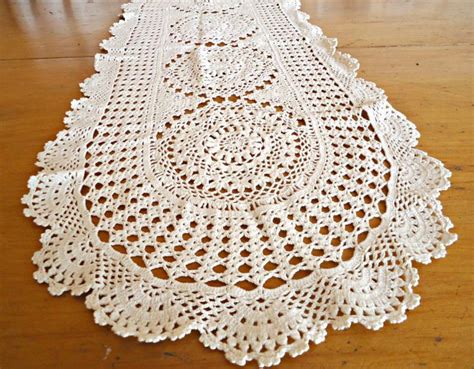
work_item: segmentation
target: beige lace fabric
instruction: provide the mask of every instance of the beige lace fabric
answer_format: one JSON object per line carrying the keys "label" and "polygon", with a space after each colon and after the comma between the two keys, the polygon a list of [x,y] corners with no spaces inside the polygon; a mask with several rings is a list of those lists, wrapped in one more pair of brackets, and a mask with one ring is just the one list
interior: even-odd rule
{"label": "beige lace fabric", "polygon": [[416,149],[418,134],[413,124],[390,106],[382,90],[356,76],[358,61],[335,50],[336,40],[325,37],[317,26],[310,25],[297,0],[136,0],[124,6],[124,18],[110,29],[114,36],[101,45],[107,52],[96,55],[96,74],[81,85],[85,97],[74,102],[65,119],[66,129],[44,148],[37,161],[41,171],[30,179],[25,214],[47,229],[41,238],[42,249],[34,254],[36,281],[48,284],[51,294],[87,294],[86,302],[99,325],[110,325],[115,333],[148,342],[181,338],[196,329],[204,346],[224,351],[230,361],[240,365],[255,359],[262,366],[276,365],[287,352],[293,357],[308,350],[309,342],[322,343],[328,326],[342,330],[357,322],[371,329],[380,329],[385,321],[401,323],[420,300],[413,290],[419,276],[411,261],[427,263],[446,254],[446,249],[456,238],[437,198],[449,185],[449,173],[439,161]]}

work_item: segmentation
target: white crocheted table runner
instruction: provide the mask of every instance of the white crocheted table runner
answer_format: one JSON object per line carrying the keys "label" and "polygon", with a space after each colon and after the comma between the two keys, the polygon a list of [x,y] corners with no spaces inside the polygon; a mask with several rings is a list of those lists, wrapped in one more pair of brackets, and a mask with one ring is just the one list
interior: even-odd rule
{"label": "white crocheted table runner", "polygon": [[310,25],[297,0],[138,0],[124,6],[124,19],[111,27],[113,37],[101,45],[108,52],[95,56],[97,73],[82,84],[83,98],[74,102],[65,120],[67,128],[39,154],[40,173],[29,180],[30,193],[24,197],[25,213],[47,229],[41,239],[43,247],[33,257],[38,282],[48,283],[51,294],[87,294],[86,302],[98,324],[112,326],[115,333],[148,342],[180,338],[197,329],[205,346],[224,351],[230,362],[241,364],[256,359],[261,367],[278,364],[286,352],[295,357],[307,350],[310,342],[323,342],[328,325],[341,330],[356,322],[375,330],[386,322],[399,323],[405,319],[406,310],[417,306],[420,298],[412,291],[419,279],[411,261],[426,263],[445,255],[446,249],[456,238],[436,196],[449,186],[449,173],[440,162],[415,149],[418,134],[413,124],[389,105],[382,90],[356,76],[358,61],[335,50],[336,40],[325,37],[318,27]]}

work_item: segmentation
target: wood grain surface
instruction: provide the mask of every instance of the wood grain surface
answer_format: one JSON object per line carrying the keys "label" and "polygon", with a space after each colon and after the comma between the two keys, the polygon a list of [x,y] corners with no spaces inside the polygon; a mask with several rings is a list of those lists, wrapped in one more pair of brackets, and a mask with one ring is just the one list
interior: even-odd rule
{"label": "wood grain surface", "polygon": [[[453,173],[451,190],[442,194],[445,212],[452,220],[460,239],[449,249],[447,258],[427,266],[418,265],[422,283],[415,289],[422,297],[422,305],[408,314],[408,320],[400,325],[389,325],[375,332],[357,325],[346,331],[329,330],[326,342],[316,346],[312,344],[309,352],[296,358],[285,357],[279,368],[388,368],[397,369],[424,368],[463,369],[473,367],[473,220],[473,143],[472,78],[473,58],[472,39],[473,7],[471,0],[307,0],[302,2],[304,11],[310,14],[312,22],[321,26],[327,35],[338,38],[341,50],[350,53],[361,62],[360,76],[375,82],[386,91],[393,105],[415,122],[422,136],[419,147],[444,162]],[[195,332],[178,341],[144,345],[133,338],[122,338],[112,333],[108,327],[96,326],[81,297],[50,297],[45,285],[38,285],[31,276],[35,269],[30,260],[33,252],[39,248],[39,237],[42,230],[22,215],[21,197],[26,191],[27,178],[36,172],[35,159],[45,142],[52,139],[63,126],[62,120],[71,100],[80,97],[78,83],[93,73],[93,55],[99,51],[98,43],[108,36],[108,29],[120,13],[121,0],[1,0],[0,5],[0,60],[1,236],[2,241],[0,277],[0,369],[113,368],[117,369],[232,368],[222,353],[204,348]],[[248,368],[258,367],[253,361]]]}

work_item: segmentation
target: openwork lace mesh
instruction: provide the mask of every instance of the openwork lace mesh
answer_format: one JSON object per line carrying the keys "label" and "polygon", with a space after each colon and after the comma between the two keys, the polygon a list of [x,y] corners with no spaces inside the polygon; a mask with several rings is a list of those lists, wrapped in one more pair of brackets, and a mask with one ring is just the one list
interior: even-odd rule
{"label": "openwork lace mesh", "polygon": [[25,214],[47,229],[40,240],[43,246],[33,257],[38,282],[48,283],[51,294],[84,294],[98,324],[112,326],[115,333],[149,342],[179,338],[197,329],[205,346],[223,351],[229,360],[240,365],[256,359],[262,367],[278,364],[285,352],[295,357],[308,349],[308,342],[323,342],[328,325],[341,330],[356,322],[376,330],[387,320],[395,324],[405,319],[406,310],[417,306],[420,298],[412,291],[419,279],[411,261],[426,263],[445,255],[446,249],[455,239],[450,221],[442,215],[438,194],[449,186],[449,173],[440,162],[415,149],[418,134],[412,123],[391,107],[380,89],[356,76],[358,61],[335,50],[336,40],[325,37],[318,27],[310,25],[296,0],[137,0],[124,6],[124,18],[110,29],[114,36],[101,45],[108,52],[96,55],[96,74],[82,83],[83,98],[74,102],[65,119],[66,129],[39,154],[38,165],[43,170],[30,179]]}

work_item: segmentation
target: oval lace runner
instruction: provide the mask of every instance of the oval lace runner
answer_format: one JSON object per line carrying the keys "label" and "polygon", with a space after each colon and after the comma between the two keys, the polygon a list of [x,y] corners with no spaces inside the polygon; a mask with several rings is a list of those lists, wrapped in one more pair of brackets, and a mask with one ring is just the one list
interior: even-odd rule
{"label": "oval lace runner", "polygon": [[387,320],[395,324],[405,319],[406,310],[417,306],[420,298],[412,292],[419,279],[411,261],[426,263],[445,255],[446,247],[455,240],[449,220],[443,216],[437,194],[449,186],[449,173],[440,162],[415,149],[418,134],[413,124],[389,105],[382,90],[356,76],[357,60],[335,50],[336,42],[308,23],[296,0],[137,0],[125,6],[124,19],[111,27],[113,37],[102,44],[107,53],[96,55],[96,74],[81,85],[86,97],[74,102],[65,120],[67,127],[39,156],[40,173],[29,180],[30,193],[24,197],[25,213],[47,228],[41,239],[43,246],[34,256],[37,281],[47,283],[54,296],[69,290],[74,296],[88,292],[86,302],[100,325],[110,324],[116,333],[149,342],[179,338],[197,329],[205,346],[224,351],[229,360],[240,365],[256,359],[262,367],[278,364],[287,351],[293,357],[307,350],[310,342],[323,342],[328,325],[341,330],[356,322],[376,330]]}

